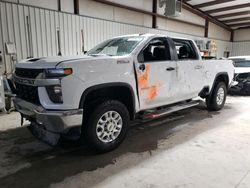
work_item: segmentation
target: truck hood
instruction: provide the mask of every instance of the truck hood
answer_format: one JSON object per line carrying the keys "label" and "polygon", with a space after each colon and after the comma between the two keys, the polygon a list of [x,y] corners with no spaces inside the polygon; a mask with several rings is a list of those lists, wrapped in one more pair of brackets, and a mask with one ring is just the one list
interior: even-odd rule
{"label": "truck hood", "polygon": [[[38,58],[26,59],[19,62],[16,65],[17,68],[37,69],[52,68],[54,68],[61,63],[70,61],[81,60],[89,60],[95,58],[99,58],[97,57],[90,56],[84,55],[80,55],[76,56],[64,56],[46,57]],[[109,56],[108,58],[110,58]]]}
{"label": "truck hood", "polygon": [[250,67],[235,67],[235,72],[236,74],[243,73],[250,73]]}

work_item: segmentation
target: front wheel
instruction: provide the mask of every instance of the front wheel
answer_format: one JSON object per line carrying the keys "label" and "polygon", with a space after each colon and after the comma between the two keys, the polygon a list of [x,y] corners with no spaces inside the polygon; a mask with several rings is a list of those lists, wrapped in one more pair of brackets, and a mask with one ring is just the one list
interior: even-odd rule
{"label": "front wheel", "polygon": [[114,149],[119,146],[124,139],[129,125],[129,113],[125,105],[119,101],[113,100],[109,100],[99,104],[95,106],[88,119],[86,125],[84,129],[86,138],[88,143],[95,149],[101,152],[106,152]]}
{"label": "front wheel", "polygon": [[217,111],[221,110],[224,106],[226,99],[227,94],[227,90],[226,86],[224,82],[219,82],[215,85],[214,89],[210,95],[206,98],[206,102],[208,110],[213,111]]}

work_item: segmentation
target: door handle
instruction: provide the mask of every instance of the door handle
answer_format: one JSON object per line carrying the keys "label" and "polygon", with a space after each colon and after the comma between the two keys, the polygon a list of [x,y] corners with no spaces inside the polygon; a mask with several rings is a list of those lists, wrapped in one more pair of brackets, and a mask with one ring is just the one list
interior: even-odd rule
{"label": "door handle", "polygon": [[204,67],[200,65],[198,65],[193,68],[198,69],[202,69]]}
{"label": "door handle", "polygon": [[144,71],[145,69],[145,64],[141,64],[139,67],[139,70]]}
{"label": "door handle", "polygon": [[167,69],[166,67],[166,71],[174,71],[176,69],[172,67],[168,67]]}

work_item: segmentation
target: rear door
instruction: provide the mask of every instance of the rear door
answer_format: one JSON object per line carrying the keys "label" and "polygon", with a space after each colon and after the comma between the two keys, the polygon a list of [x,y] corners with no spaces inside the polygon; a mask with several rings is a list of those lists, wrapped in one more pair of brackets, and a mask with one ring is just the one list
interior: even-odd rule
{"label": "rear door", "polygon": [[168,38],[162,37],[158,37],[153,39],[147,44],[145,46],[141,52],[139,53],[136,65],[137,82],[139,99],[140,103],[140,109],[147,109],[165,105],[170,104],[176,102],[177,87],[176,78],[176,70],[177,66],[176,61],[171,60],[173,59],[169,45]]}
{"label": "rear door", "polygon": [[203,88],[204,79],[203,74],[204,76],[204,67],[203,62],[200,58],[199,52],[198,51],[194,44],[191,40],[181,39],[171,39],[173,40],[173,44],[175,48],[177,56],[177,79],[178,89],[179,89],[178,93],[180,100],[184,100],[193,98],[198,96],[198,95]]}

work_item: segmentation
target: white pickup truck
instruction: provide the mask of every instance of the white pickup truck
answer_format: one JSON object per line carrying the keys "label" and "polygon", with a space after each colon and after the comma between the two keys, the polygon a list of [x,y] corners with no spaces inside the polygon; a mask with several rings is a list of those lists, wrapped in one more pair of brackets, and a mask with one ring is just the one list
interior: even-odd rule
{"label": "white pickup truck", "polygon": [[94,148],[101,151],[109,151],[118,146],[124,139],[131,121],[137,118],[144,119],[150,119],[157,118],[175,111],[198,105],[199,101],[193,99],[200,98],[206,99],[206,103],[209,110],[220,110],[224,105],[227,93],[234,75],[234,68],[231,60],[201,60],[199,51],[193,40],[178,38],[172,38],[164,35],[146,34],[137,34],[117,37],[106,41],[96,46],[85,55],[69,57],[55,57],[27,59],[16,64],[14,79],[17,96],[14,100],[15,106],[22,116],[31,122],[30,127],[33,133],[39,138],[53,145],[57,143],[59,138],[63,136],[81,136]]}

